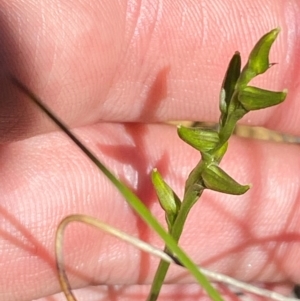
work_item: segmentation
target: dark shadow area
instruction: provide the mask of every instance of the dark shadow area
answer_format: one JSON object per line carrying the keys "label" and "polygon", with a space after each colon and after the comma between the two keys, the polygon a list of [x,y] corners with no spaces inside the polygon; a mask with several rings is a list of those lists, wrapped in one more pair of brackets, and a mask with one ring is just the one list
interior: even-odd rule
{"label": "dark shadow area", "polygon": [[142,122],[154,122],[152,121],[156,119],[156,112],[163,100],[167,97],[168,89],[167,85],[168,75],[170,71],[170,66],[166,66],[159,71],[151,87],[150,87],[148,95],[146,100],[144,104],[143,105],[143,109],[138,119]]}
{"label": "dark shadow area", "polygon": [[48,264],[53,271],[57,270],[53,267],[55,266],[55,261],[52,255],[43,246],[28,229],[23,226],[18,219],[11,214],[4,208],[0,205],[0,213],[1,219],[5,219],[5,221],[12,225],[17,232],[21,235],[22,239],[20,239],[8,232],[0,228],[0,236],[5,240],[14,245],[19,249],[23,250],[29,254],[41,258],[46,263]]}
{"label": "dark shadow area", "polygon": [[[22,38],[17,34],[19,30],[18,24],[14,25],[12,16],[7,15],[7,11],[4,9],[0,10],[0,38],[1,42],[0,47],[0,88],[1,92],[0,97],[0,144],[6,143],[11,141],[23,139],[27,137],[30,130],[34,129],[35,117],[39,113],[33,107],[18,90],[15,86],[13,86],[8,76],[12,74],[26,84],[30,84],[29,71],[27,70],[32,70],[33,66],[31,67],[25,54],[26,52],[26,45],[21,44]],[[3,4],[4,6],[9,4]]]}
{"label": "dark shadow area", "polygon": [[300,285],[296,285],[294,289],[294,293],[297,298],[300,299]]}

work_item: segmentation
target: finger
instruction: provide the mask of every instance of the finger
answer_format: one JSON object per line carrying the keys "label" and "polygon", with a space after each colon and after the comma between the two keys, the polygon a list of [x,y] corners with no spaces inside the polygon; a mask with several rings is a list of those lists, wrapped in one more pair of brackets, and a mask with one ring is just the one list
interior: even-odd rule
{"label": "finger", "polygon": [[228,62],[235,51],[240,50],[244,61],[257,40],[270,29],[280,25],[282,32],[272,51],[271,61],[279,63],[257,82],[261,87],[276,89],[289,88],[289,97],[284,105],[249,115],[243,122],[268,126],[272,128],[299,134],[298,96],[299,66],[298,54],[299,44],[296,28],[299,21],[299,2],[295,0],[288,3],[284,1],[261,5],[261,1],[255,0],[248,4],[240,1],[221,1],[207,5],[203,1],[187,7],[186,1],[177,0],[169,3],[157,1],[134,1],[128,6],[127,2],[111,1],[99,4],[96,0],[92,5],[85,2],[51,0],[38,3],[20,1],[13,7],[9,1],[2,1],[3,23],[0,34],[5,37],[0,52],[2,76],[1,81],[2,120],[0,124],[0,135],[2,142],[26,137],[53,129],[52,125],[34,111],[5,79],[7,72],[14,74],[45,100],[54,111],[71,126],[80,126],[102,121],[134,121],[151,122],[171,120],[199,120],[218,121],[218,106],[219,90]]}
{"label": "finger", "polygon": [[[6,300],[29,300],[59,292],[57,274],[53,257],[55,229],[63,217],[75,213],[91,215],[162,248],[163,243],[132,211],[116,190],[62,133],[52,133],[8,145],[1,150],[1,230],[0,245],[2,250],[1,269],[6,278],[2,280],[0,290],[5,292]],[[252,190],[243,196],[229,196],[207,191],[192,210],[180,243],[196,262],[212,269],[246,281],[298,283],[300,278],[298,266],[299,259],[299,158],[297,146],[267,143],[235,138],[222,165],[231,176],[240,182],[253,184]],[[156,200],[149,176],[152,169],[156,166],[180,197],[184,181],[199,159],[199,154],[181,142],[172,126],[120,125],[112,124],[89,127],[76,131],[84,141],[117,176],[132,188],[160,221],[164,220],[163,213]],[[86,226],[74,223],[67,228],[64,249],[68,274],[74,288],[91,284],[118,284],[151,283],[158,261],[126,244]],[[171,269],[167,282],[186,282],[195,281],[179,267]]]}

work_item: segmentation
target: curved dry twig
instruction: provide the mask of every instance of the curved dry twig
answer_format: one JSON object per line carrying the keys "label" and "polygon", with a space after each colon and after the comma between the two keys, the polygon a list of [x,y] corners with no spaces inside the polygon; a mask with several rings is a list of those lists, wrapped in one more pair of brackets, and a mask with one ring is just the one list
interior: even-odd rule
{"label": "curved dry twig", "polygon": [[[58,226],[56,234],[56,241],[55,248],[57,269],[58,269],[60,285],[68,301],[78,301],[72,292],[64,266],[63,245],[64,231],[67,225],[72,222],[80,222],[100,229],[122,240],[131,244],[139,249],[149,253],[167,262],[182,266],[176,259],[166,253],[162,250],[128,234],[93,217],[81,214],[76,214],[65,217]],[[284,296],[278,293],[249,284],[235,279],[226,275],[214,272],[204,268],[199,267],[199,270],[206,276],[210,278],[210,280],[227,284],[248,292],[277,301],[298,301],[298,299]]]}

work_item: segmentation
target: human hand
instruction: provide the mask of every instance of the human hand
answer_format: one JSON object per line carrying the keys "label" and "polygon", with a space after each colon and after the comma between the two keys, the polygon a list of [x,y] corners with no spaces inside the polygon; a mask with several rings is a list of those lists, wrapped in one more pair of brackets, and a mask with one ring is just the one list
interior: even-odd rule
{"label": "human hand", "polygon": [[[95,1],[95,5],[50,2],[39,4],[18,4],[19,9],[3,3],[2,34],[5,38],[1,51],[3,69],[2,88],[3,120],[0,127],[2,141],[7,143],[1,147],[1,250],[1,269],[6,278],[0,282],[3,300],[30,300],[49,296],[59,290],[53,254],[55,229],[62,218],[72,213],[83,213],[95,216],[130,233],[157,245],[162,245],[159,239],[140,221],[110,184],[85,158],[75,146],[3,79],[8,71],[14,73],[44,100],[104,162],[146,202],[157,217],[163,220],[163,214],[155,199],[149,177],[152,168],[156,166],[179,195],[187,175],[199,158],[197,153],[179,140],[173,127],[153,124],[162,121],[186,119],[216,121],[218,117],[218,92],[228,62],[235,50],[240,50],[244,59],[260,35],[279,25],[283,30],[272,51],[272,60],[280,63],[262,77],[259,86],[278,90],[289,88],[288,100],[279,107],[253,113],[244,122],[296,134],[298,125],[296,102],[297,84],[296,38],[293,32],[292,13],[297,14],[291,4],[280,11],[274,6],[265,9],[271,14],[253,20],[248,17],[249,8],[239,12],[247,22],[227,25],[219,15],[227,16],[238,8],[238,4],[228,3],[228,10],[209,7],[186,7],[178,0],[178,6],[158,5],[117,7],[110,1],[110,7],[104,8]],[[241,198],[207,192],[192,211],[180,244],[198,263],[246,281],[274,283],[283,289],[299,281],[298,254],[299,233],[297,208],[298,194],[298,158],[296,146],[284,145],[234,138],[224,161],[224,169],[240,182],[253,184],[251,191]],[[67,232],[65,253],[72,287],[79,288],[94,284],[129,284],[123,289],[99,287],[79,290],[79,300],[120,299],[145,300],[158,261],[95,230],[75,224]],[[199,299],[200,292],[181,269],[172,269],[167,280],[172,283],[186,282],[185,288],[173,285],[164,291],[160,300],[185,300],[187,296]],[[59,300],[57,295],[46,300]],[[145,124],[130,124],[126,122],[142,122]]]}

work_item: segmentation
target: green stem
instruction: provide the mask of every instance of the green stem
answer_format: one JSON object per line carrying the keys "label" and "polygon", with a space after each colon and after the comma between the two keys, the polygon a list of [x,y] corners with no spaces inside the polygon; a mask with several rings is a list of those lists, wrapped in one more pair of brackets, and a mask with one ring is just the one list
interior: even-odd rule
{"label": "green stem", "polygon": [[[158,267],[153,281],[151,287],[151,291],[147,299],[147,301],[156,301],[158,297],[165,278],[170,265],[170,263],[162,260],[161,259]],[[165,248],[164,251],[167,252],[167,248]]]}
{"label": "green stem", "polygon": [[[192,207],[202,194],[205,188],[198,189],[193,188],[195,184],[189,187],[185,194],[185,197],[183,201],[180,209],[172,227],[170,233],[174,240],[178,242],[183,230],[184,225],[188,215]],[[158,267],[152,284],[150,293],[146,301],[156,301],[158,297],[165,278],[170,265],[170,263],[161,260]],[[166,246],[164,250],[166,253],[170,253],[169,249]],[[199,169],[194,169],[199,171]],[[192,176],[192,172],[190,176]],[[201,165],[201,160],[200,163]]]}

